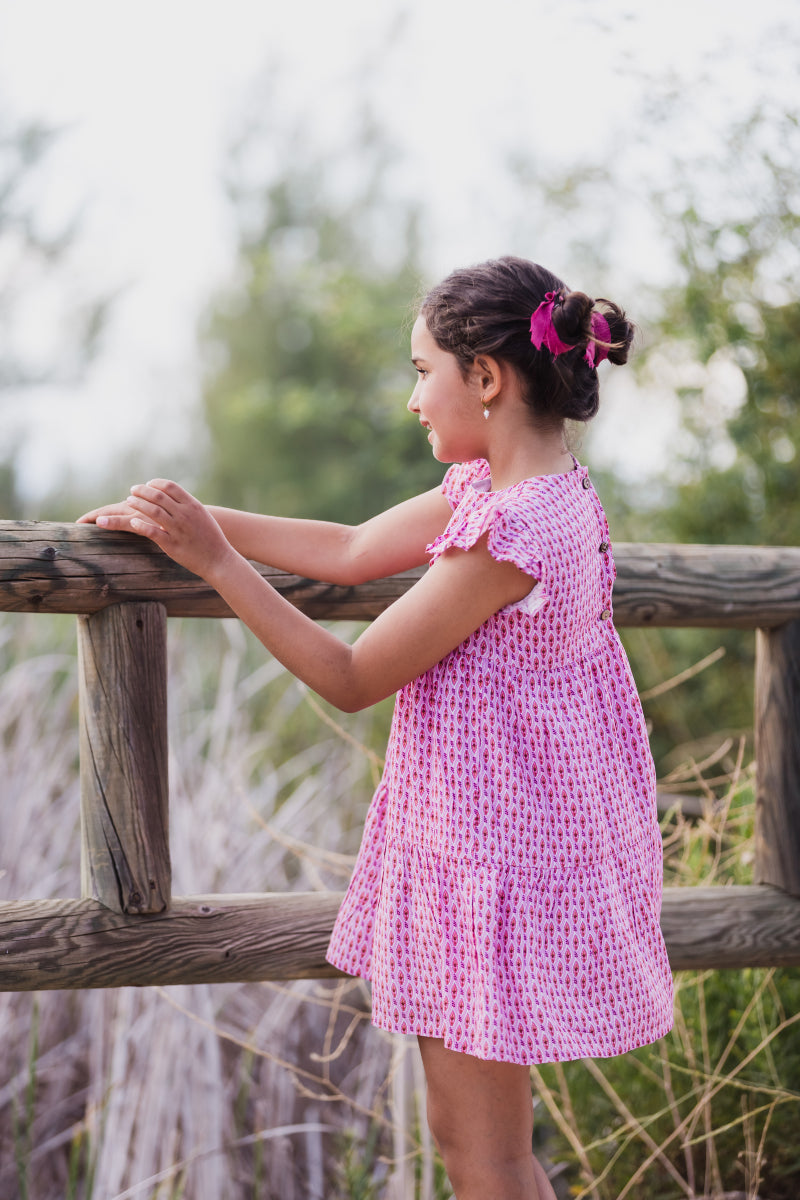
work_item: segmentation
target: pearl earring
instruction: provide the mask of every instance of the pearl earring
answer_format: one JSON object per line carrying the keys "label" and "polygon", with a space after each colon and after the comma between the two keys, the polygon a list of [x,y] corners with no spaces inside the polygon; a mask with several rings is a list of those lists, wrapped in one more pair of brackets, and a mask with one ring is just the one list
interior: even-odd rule
{"label": "pearl earring", "polygon": [[486,420],[488,420],[490,415],[490,406],[491,402],[485,399],[482,399],[481,403],[483,407],[483,415]]}

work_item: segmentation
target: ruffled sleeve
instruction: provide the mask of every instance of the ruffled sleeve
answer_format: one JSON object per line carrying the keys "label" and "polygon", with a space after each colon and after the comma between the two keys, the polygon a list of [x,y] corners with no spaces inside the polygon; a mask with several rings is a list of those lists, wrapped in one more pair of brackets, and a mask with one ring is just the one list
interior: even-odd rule
{"label": "ruffled sleeve", "polygon": [[512,562],[535,581],[536,585],[528,595],[508,608],[521,608],[533,613],[543,606],[547,598],[545,587],[543,558],[529,503],[525,503],[525,496],[500,493],[477,493],[473,502],[460,505],[442,535],[426,548],[432,565],[445,550],[453,548],[468,550],[488,531],[487,546],[495,560]]}
{"label": "ruffled sleeve", "polygon": [[449,468],[444,477],[441,490],[454,510],[458,507],[468,488],[474,483],[490,477],[490,470],[488,462],[484,459],[478,459],[455,464]]}
{"label": "ruffled sleeve", "polygon": [[536,583],[522,600],[508,606],[504,611],[520,609],[532,614],[542,608],[547,601],[545,570],[541,545],[529,499],[523,493],[489,492],[474,491],[470,499],[465,487],[462,494],[463,502],[459,504],[443,534],[426,548],[431,566],[446,550],[454,548],[468,550],[488,532],[487,545],[490,553],[496,560],[512,562]]}

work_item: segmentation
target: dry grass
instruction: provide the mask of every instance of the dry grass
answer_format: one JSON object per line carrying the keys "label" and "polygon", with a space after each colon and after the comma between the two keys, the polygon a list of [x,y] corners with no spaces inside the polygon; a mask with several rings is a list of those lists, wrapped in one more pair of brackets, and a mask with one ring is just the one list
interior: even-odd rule
{"label": "dry grass", "polygon": [[[350,980],[326,983],[216,985],[70,993],[0,994],[0,1195],[5,1200],[121,1200],[125,1197],[181,1197],[202,1200],[278,1197],[282,1200],[442,1200],[449,1195],[422,1119],[423,1080],[415,1044],[371,1028],[365,985]],[[340,720],[314,711],[302,689],[254,650],[236,622],[173,623],[170,637],[171,830],[175,893],[343,888],[378,764],[372,742],[380,745],[386,714]],[[800,1121],[798,1103],[777,1050],[799,1020],[773,972],[748,972],[737,983],[743,1002],[726,1020],[715,974],[679,975],[675,1034],[636,1056],[534,1071],[543,1125],[558,1129],[568,1172],[558,1178],[561,1194],[609,1200],[638,1197],[722,1196],[730,1187],[730,1155],[740,1155],[737,1187],[753,1200],[772,1166],[772,1132],[789,1111]],[[3,752],[1,899],[79,895],[77,692],[72,622],[6,616],[0,623],[0,736]],[[744,743],[730,740],[697,762],[689,754],[664,785],[705,797],[704,817],[691,823],[674,811],[664,821],[670,879],[684,883],[747,879],[753,816]]]}
{"label": "dry grass", "polygon": [[[771,970],[681,972],[676,975],[675,1029],[658,1044],[615,1060],[596,1060],[533,1071],[534,1082],[575,1164],[572,1194],[579,1200],[623,1200],[634,1198],[712,1197],[716,1200],[795,1200],[800,1182],[800,1154],[795,1133],[800,1126],[800,973]],[[693,744],[661,784],[682,796],[696,792],[702,798],[702,817],[688,820],[677,806],[663,818],[666,882],[688,886],[750,882],[754,832],[753,763],[746,761],[746,739],[722,738],[698,761]]]}
{"label": "dry grass", "polygon": [[[359,981],[203,986],[0,995],[0,1041],[4,1069],[0,1085],[0,1197],[23,1198],[186,1196],[196,1200],[273,1196],[287,1200],[371,1194],[335,1177],[338,1162],[359,1161],[373,1147],[368,1180],[385,1185],[384,1195],[411,1196],[415,1165],[422,1155],[431,1198],[432,1152],[419,1133],[420,1074],[410,1041],[394,1040],[369,1026],[367,989]],[[374,762],[358,749],[370,719],[350,721],[348,741],[309,714],[304,692],[269,661],[252,669],[248,643],[236,622],[172,629],[170,656],[171,831],[175,893],[344,888],[357,840],[360,812],[370,793]],[[77,690],[72,623],[5,617],[0,703],[3,756],[1,899],[79,895],[79,790],[77,774]],[[316,728],[315,744],[285,753],[308,723]],[[269,713],[262,728],[253,724],[255,712]]]}

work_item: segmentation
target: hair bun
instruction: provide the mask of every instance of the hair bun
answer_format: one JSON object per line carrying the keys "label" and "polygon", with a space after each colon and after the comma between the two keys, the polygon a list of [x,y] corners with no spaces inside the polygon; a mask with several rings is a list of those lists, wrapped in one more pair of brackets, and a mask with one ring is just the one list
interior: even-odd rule
{"label": "hair bun", "polygon": [[511,255],[453,272],[427,293],[418,309],[438,347],[455,357],[465,380],[479,355],[493,356],[513,368],[522,385],[523,397],[537,422],[588,421],[598,409],[599,381],[595,364],[606,357],[618,364],[626,362],[634,331],[620,307],[603,299],[595,301],[583,292],[570,291],[561,279],[540,265]]}
{"label": "hair bun", "polygon": [[611,363],[617,365],[624,365],[627,361],[629,353],[636,331],[635,325],[628,320],[623,309],[609,300],[600,298],[595,302],[603,307],[603,313],[609,326],[610,341],[611,345],[607,357]]}
{"label": "hair bun", "polygon": [[579,291],[561,292],[561,301],[553,306],[553,326],[560,339],[567,344],[576,345],[587,342],[591,335],[591,315],[595,302],[585,293]]}

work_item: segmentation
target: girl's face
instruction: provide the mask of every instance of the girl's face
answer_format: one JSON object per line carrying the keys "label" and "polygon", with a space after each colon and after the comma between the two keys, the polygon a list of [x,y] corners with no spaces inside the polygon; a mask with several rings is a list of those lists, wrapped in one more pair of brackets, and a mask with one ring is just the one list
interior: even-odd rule
{"label": "girl's face", "polygon": [[471,371],[465,380],[456,357],[439,347],[429,332],[424,317],[418,316],[412,331],[411,340],[412,361],[418,372],[418,380],[407,406],[410,412],[415,413],[426,430],[436,459],[442,463],[462,462],[486,456],[486,428],[481,401],[481,383],[477,369]]}

